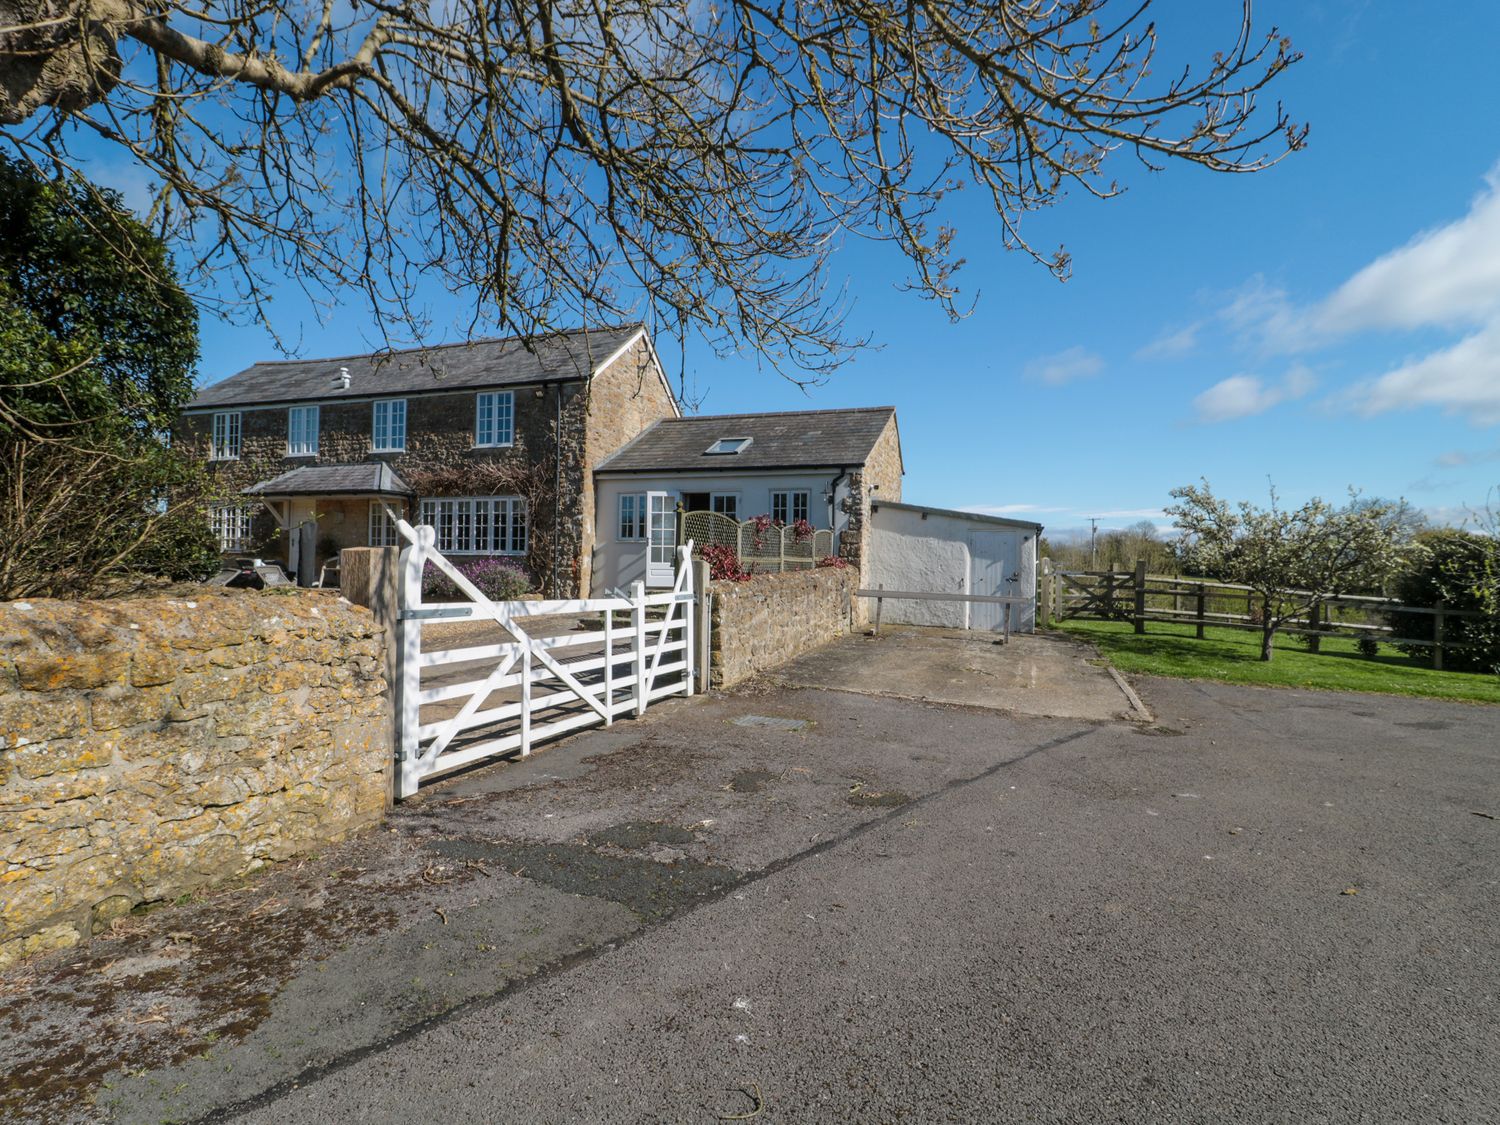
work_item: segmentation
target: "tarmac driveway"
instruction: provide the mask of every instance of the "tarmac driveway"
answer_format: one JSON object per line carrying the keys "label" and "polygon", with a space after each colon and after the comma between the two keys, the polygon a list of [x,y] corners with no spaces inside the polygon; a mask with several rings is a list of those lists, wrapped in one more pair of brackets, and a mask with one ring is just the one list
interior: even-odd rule
{"label": "tarmac driveway", "polygon": [[1096,1121],[1485,1121],[1500,1102],[1497,1025],[1500,708],[1146,680],[1156,724],[1049,718],[801,685],[813,673],[793,665],[785,680],[654,708],[645,718],[571,738],[520,764],[489,767],[426,790],[379,831],[324,857],[123,925],[114,936],[0,976],[0,1119],[38,1122],[228,1119],[255,1121],[706,1121],[997,1120]]}

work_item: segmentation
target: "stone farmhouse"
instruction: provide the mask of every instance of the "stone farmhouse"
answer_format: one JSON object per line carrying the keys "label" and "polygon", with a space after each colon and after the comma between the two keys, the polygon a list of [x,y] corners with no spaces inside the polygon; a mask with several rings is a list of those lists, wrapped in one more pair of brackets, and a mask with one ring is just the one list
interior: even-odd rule
{"label": "stone farmhouse", "polygon": [[195,450],[219,478],[223,499],[211,516],[225,557],[258,557],[279,563],[303,585],[312,584],[343,547],[399,545],[391,514],[435,526],[440,550],[451,556],[507,556],[522,561],[538,586],[562,597],[602,591],[640,578],[655,586],[669,581],[670,567],[652,567],[650,559],[670,560],[678,506],[716,510],[743,519],[763,513],[833,529],[838,553],[862,566],[867,562],[872,498],[899,502],[903,469],[894,407],[683,418],[646,329],[631,325],[556,334],[527,347],[517,338],[330,359],[261,362],[203,389],[184,412],[175,440]]}

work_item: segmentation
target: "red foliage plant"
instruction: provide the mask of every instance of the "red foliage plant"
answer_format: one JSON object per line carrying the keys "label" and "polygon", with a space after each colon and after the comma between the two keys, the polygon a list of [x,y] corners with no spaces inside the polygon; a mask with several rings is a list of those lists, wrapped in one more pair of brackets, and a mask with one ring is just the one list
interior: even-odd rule
{"label": "red foliage plant", "polygon": [[816,565],[819,568],[846,569],[850,566],[848,560],[840,556],[826,556],[817,560]]}
{"label": "red foliage plant", "polygon": [[753,576],[743,568],[737,554],[733,548],[726,545],[710,545],[702,548],[700,558],[709,564],[710,579],[716,581],[747,581]]}

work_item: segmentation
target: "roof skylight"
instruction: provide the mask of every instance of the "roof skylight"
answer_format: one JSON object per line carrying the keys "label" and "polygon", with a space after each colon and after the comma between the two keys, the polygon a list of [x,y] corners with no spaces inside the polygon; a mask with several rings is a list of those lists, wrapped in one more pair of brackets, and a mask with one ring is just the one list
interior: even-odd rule
{"label": "roof skylight", "polygon": [[749,436],[744,437],[729,437],[718,439],[704,453],[712,455],[729,455],[741,453],[750,446],[753,439]]}

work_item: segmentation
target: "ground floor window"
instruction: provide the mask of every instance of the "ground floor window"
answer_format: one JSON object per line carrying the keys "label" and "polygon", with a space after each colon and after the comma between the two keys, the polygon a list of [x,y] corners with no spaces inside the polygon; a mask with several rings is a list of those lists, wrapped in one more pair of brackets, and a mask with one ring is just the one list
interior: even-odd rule
{"label": "ground floor window", "polygon": [[394,520],[388,515],[386,506],[373,501],[369,506],[369,545],[373,547],[401,546],[402,542]]}
{"label": "ground floor window", "polygon": [[710,499],[710,510],[734,520],[738,520],[738,493],[712,493]]}
{"label": "ground floor window", "polygon": [[519,497],[461,497],[457,498],[425,498],[420,503],[420,521],[436,528],[436,548],[443,553],[464,553],[525,555],[528,545],[528,516],[526,500]]}
{"label": "ground floor window", "polygon": [[772,491],[772,517],[778,524],[791,525],[800,520],[808,521],[810,507],[809,503],[810,493],[806,490]]}
{"label": "ground floor window", "polygon": [[645,540],[647,531],[647,499],[645,493],[635,494],[626,493],[619,496],[619,523],[618,538],[623,541]]}
{"label": "ground floor window", "polygon": [[253,544],[253,521],[256,508],[251,505],[218,505],[210,509],[211,528],[218,541],[220,551],[225,553],[249,551]]}

